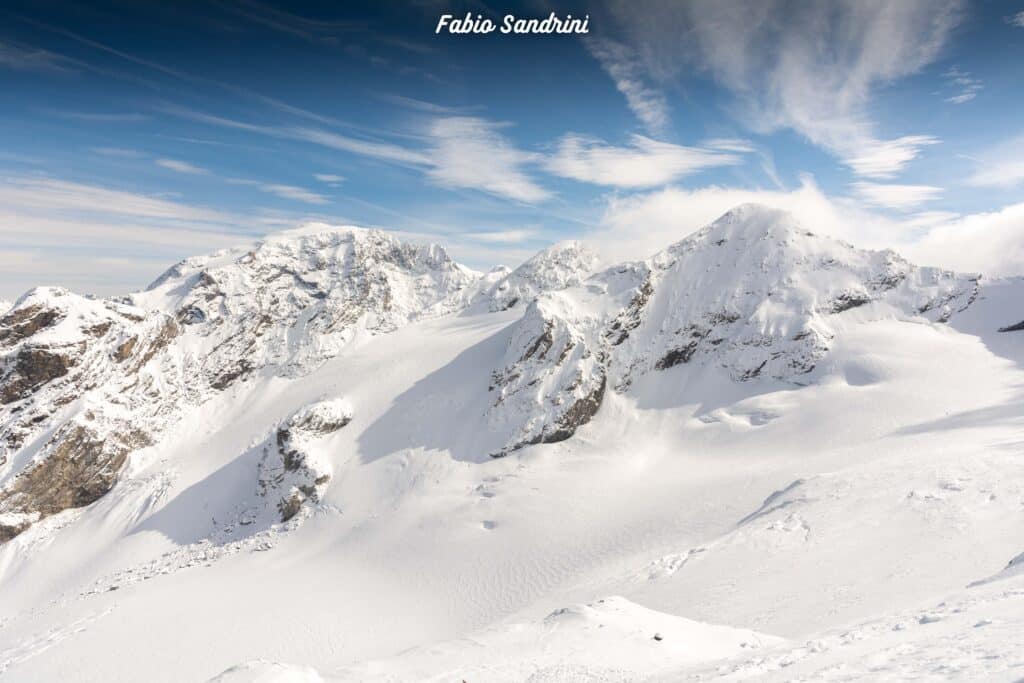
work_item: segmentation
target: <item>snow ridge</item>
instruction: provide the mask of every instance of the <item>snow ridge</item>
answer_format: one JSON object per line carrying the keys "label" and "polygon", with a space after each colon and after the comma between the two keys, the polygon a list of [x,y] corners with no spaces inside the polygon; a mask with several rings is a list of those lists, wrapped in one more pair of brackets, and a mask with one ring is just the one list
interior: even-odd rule
{"label": "snow ridge", "polygon": [[522,426],[497,455],[503,455],[526,444],[565,439],[595,414],[606,386],[623,393],[637,380],[687,363],[716,366],[738,382],[767,379],[800,385],[812,382],[812,373],[843,325],[858,320],[892,319],[943,322],[969,306],[977,295],[980,276],[914,266],[891,251],[868,251],[804,230],[789,214],[757,205],[743,205],[645,262],[626,264],[596,273],[579,286],[541,295],[527,310],[512,336],[505,366],[495,376],[491,424],[517,420]]}
{"label": "snow ridge", "polygon": [[[479,369],[490,382],[481,415],[498,457],[528,445],[566,440],[598,413],[607,391],[628,392],[633,385],[685,365],[717,368],[738,382],[768,380],[800,385],[815,381],[813,372],[845,325],[880,319],[944,322],[970,305],[977,293],[979,277],[913,266],[890,251],[865,251],[806,231],[786,213],[746,204],[646,261],[622,264],[596,272],[600,260],[580,242],[563,242],[543,251],[513,271],[495,270],[484,276],[454,262],[442,247],[410,245],[378,230],[318,225],[271,236],[251,246],[184,260],[167,271],[145,291],[118,300],[91,300],[58,288],[33,289],[0,319],[0,542],[14,536],[39,518],[96,501],[113,487],[131,452],[156,443],[183,411],[258,375],[291,378],[309,375],[329,359],[418,320],[451,314],[484,315],[526,304],[520,319],[509,328],[506,350],[495,367]],[[316,501],[330,477],[329,467],[310,455],[284,477],[260,477],[281,489],[278,510],[286,520],[307,500]],[[279,473],[293,447],[270,443],[262,468]]]}

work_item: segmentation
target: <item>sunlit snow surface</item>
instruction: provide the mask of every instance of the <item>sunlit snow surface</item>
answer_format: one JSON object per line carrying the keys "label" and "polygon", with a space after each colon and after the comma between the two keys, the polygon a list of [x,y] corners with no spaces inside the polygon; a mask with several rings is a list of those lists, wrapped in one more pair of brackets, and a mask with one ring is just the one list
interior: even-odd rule
{"label": "sunlit snow surface", "polygon": [[[1024,332],[997,332],[1024,319],[1024,280],[983,281],[971,304],[942,323],[914,311],[916,290],[897,290],[863,306],[831,314],[816,306],[869,277],[875,262],[834,247],[842,280],[802,267],[826,247],[797,240],[783,256],[771,245],[755,263],[743,262],[743,289],[791,287],[780,304],[747,310],[735,328],[722,326],[723,344],[701,347],[690,361],[655,369],[683,311],[705,312],[725,306],[700,292],[728,292],[708,260],[699,287],[664,262],[654,300],[665,312],[643,319],[607,366],[613,377],[597,415],[564,441],[525,446],[496,459],[488,457],[522,427],[510,414],[494,415],[493,371],[508,367],[510,345],[530,315],[560,316],[569,337],[600,345],[598,323],[619,307],[608,303],[620,284],[599,273],[527,307],[473,306],[488,288],[460,269],[445,271],[458,301],[422,314],[402,310],[401,324],[333,346],[328,358],[304,374],[262,372],[186,407],[154,445],[134,453],[114,490],[95,503],[45,518],[0,548],[0,676],[13,681],[413,681],[958,680],[1018,681],[1024,674],[1024,574],[1020,560],[1024,539]],[[314,504],[282,523],[259,494],[260,463],[279,426],[316,404],[333,406],[351,422],[303,442],[311,461],[332,475]],[[784,342],[806,324],[828,336],[827,350],[800,376],[772,373],[737,381],[758,346],[742,344],[758,315]],[[322,355],[282,333],[280,349],[297,349],[302,362]],[[531,364],[556,395],[570,384]],[[452,300],[419,291],[416,311]],[[793,272],[754,271],[767,259]]]}

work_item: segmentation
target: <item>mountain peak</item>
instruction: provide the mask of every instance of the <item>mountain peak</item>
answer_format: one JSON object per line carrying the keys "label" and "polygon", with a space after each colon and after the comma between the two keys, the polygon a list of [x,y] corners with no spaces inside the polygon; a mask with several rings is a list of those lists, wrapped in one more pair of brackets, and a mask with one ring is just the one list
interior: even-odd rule
{"label": "mountain peak", "polygon": [[544,291],[555,291],[578,285],[598,269],[601,262],[599,257],[583,242],[576,240],[567,240],[555,244],[542,250],[499,280],[489,289],[484,291],[481,296],[488,301],[488,306],[491,311],[505,310],[521,303],[529,303]]}

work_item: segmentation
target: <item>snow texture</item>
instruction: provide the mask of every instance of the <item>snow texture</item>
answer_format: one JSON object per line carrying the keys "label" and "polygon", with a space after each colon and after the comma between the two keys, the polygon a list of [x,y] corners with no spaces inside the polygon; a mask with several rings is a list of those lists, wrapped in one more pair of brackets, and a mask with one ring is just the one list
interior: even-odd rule
{"label": "snow texture", "polygon": [[812,233],[784,213],[748,204],[643,261],[601,266],[582,243],[557,244],[516,269],[478,273],[453,262],[441,247],[410,245],[380,231],[313,225],[240,248],[183,260],[143,292],[100,301],[54,287],[33,289],[0,314],[0,675],[19,681],[370,681],[1017,680],[1024,665],[1024,547],[1020,534],[1024,504],[1024,333],[1024,277],[994,280],[910,264],[890,251],[865,251]]}

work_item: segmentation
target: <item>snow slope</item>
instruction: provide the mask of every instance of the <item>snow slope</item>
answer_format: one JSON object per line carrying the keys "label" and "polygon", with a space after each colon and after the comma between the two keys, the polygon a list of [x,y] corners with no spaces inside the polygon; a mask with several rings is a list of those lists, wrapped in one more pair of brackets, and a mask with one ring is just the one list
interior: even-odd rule
{"label": "snow slope", "polygon": [[[330,295],[320,300],[280,266],[248,267],[245,250],[194,261],[127,303],[93,302],[81,308],[131,328],[170,316],[181,329],[167,367],[203,368],[215,340],[238,337],[257,345],[259,364],[220,389],[207,384],[194,400],[180,400],[148,445],[131,451],[106,496],[46,515],[0,546],[0,675],[17,681],[202,680],[599,680],[939,678],[1015,680],[1022,663],[1019,561],[1024,504],[1024,403],[1024,332],[998,332],[1024,319],[1024,279],[994,281],[914,267],[888,253],[864,252],[808,234],[784,215],[745,206],[646,262],[618,265],[536,295],[531,304],[494,311],[469,304],[481,279],[426,249],[372,247],[372,267],[352,270],[327,257],[328,289],[315,253],[352,254],[351,231],[271,239],[289,268]],[[342,332],[306,318],[314,310],[339,319],[347,295],[369,271],[380,294]],[[677,363],[657,363],[695,338],[686,325],[701,325],[696,349]],[[92,317],[76,313],[66,339],[77,344]],[[262,334],[248,324],[256,305],[276,323]],[[570,411],[599,384],[606,377],[596,409]],[[120,323],[120,305],[145,317]],[[30,400],[56,395],[55,378]],[[189,373],[181,386],[194,387],[205,374]],[[567,438],[537,438],[567,425]],[[204,270],[216,273],[217,286],[201,283]],[[203,322],[188,317],[191,306],[203,307]],[[143,370],[163,377],[164,360]],[[793,340],[805,328],[821,336]]]}

